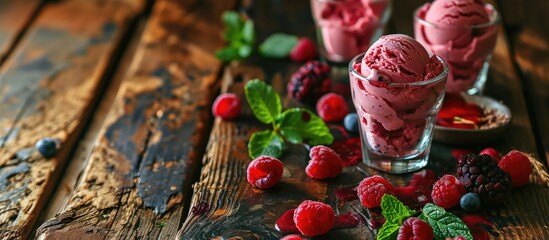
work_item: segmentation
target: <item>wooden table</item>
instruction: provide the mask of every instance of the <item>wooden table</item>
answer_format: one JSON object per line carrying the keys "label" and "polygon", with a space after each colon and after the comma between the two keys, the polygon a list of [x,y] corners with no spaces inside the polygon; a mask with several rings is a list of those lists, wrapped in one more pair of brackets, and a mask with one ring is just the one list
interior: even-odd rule
{"label": "wooden table", "polygon": [[[213,100],[219,93],[232,92],[242,96],[244,82],[257,77],[268,82],[284,96],[286,82],[299,65],[288,60],[270,60],[255,55],[247,61],[224,64],[214,57],[214,51],[223,47],[221,13],[226,10],[245,11],[255,22],[258,42],[276,31],[314,37],[314,29],[308,1],[276,0],[188,0],[184,1],[166,0],[72,0],[58,1],[20,0],[16,1],[0,0],[0,170],[0,239],[9,239],[175,239],[277,239],[283,235],[275,230],[274,223],[283,212],[306,199],[317,200],[332,204],[339,213],[352,209],[353,204],[337,205],[334,193],[339,187],[352,186],[367,175],[357,169],[366,169],[366,174],[378,173],[363,166],[348,168],[337,178],[325,181],[310,180],[304,173],[308,152],[303,146],[293,145],[282,158],[286,167],[282,180],[276,187],[265,191],[252,188],[245,180],[248,158],[246,144],[251,133],[266,127],[255,121],[248,106],[236,121],[215,120],[210,113]],[[490,1],[502,14],[502,26],[492,60],[486,94],[509,106],[513,115],[512,124],[503,138],[480,145],[470,146],[474,151],[491,146],[503,152],[516,149],[527,152],[537,159],[530,185],[511,191],[502,206],[482,211],[494,224],[489,234],[496,239],[542,239],[549,236],[549,175],[546,170],[549,153],[549,62],[549,2],[545,0],[529,0],[528,4],[511,0]],[[412,35],[412,11],[425,0],[395,1],[392,17],[386,32]],[[450,152],[455,146],[434,143],[430,168],[443,169],[440,174],[453,168]],[[372,239],[375,235],[365,226],[332,231],[319,239]],[[53,159],[44,159],[34,149],[35,142],[44,136],[60,139],[60,149]],[[386,176],[396,184],[404,184],[408,175]],[[296,104],[285,96],[284,105]]]}

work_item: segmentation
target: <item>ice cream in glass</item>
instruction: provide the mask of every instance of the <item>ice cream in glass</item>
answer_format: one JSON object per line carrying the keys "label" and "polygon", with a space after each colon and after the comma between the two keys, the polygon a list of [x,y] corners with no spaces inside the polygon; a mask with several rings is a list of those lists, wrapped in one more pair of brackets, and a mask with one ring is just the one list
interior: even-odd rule
{"label": "ice cream in glass", "polygon": [[444,93],[448,70],[446,62],[436,55],[430,56],[426,50],[419,42],[408,36],[400,34],[384,35],[372,45],[366,52],[355,57],[349,64],[349,74],[353,100],[359,119],[364,161],[368,166],[391,173],[401,173],[413,171],[424,167],[427,163],[436,115],[440,108]]}
{"label": "ice cream in glass", "polygon": [[436,0],[431,3],[427,3],[417,9],[414,15],[414,28],[415,38],[427,48],[427,50],[443,58],[449,66],[449,70],[447,85],[447,92],[466,92],[470,94],[477,94],[482,93],[486,81],[491,55],[496,43],[499,19],[498,13],[493,6],[485,3],[481,0]]}

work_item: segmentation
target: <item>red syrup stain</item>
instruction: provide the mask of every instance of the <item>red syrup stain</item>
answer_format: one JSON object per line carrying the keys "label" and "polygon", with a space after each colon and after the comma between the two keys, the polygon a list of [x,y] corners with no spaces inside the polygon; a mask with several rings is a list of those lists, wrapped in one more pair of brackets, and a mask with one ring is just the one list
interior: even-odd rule
{"label": "red syrup stain", "polygon": [[358,195],[357,195],[355,187],[343,187],[345,188],[340,188],[335,191],[335,195],[338,200],[342,202],[347,202],[352,201],[358,199]]}
{"label": "red syrup stain", "polygon": [[203,201],[200,201],[199,203],[191,208],[191,213],[195,215],[202,215],[209,211],[210,210],[210,206],[207,202]]}
{"label": "red syrup stain", "polygon": [[340,156],[343,161],[343,167],[353,166],[359,163],[362,159],[362,155],[361,142],[359,137],[352,137],[341,141],[334,142],[330,147]]}
{"label": "red syrup stain", "polygon": [[386,220],[382,214],[381,212],[381,208],[374,208],[370,209],[367,209],[367,212],[369,216],[367,220],[368,226],[371,230],[375,230],[380,229],[385,222]]}
{"label": "red syrup stain", "polygon": [[470,230],[475,240],[486,240],[490,239],[490,235],[486,229],[486,227],[490,227],[494,224],[493,223],[484,217],[479,215],[467,215],[463,217],[462,218],[463,222],[465,223]]}
{"label": "red syrup stain", "polygon": [[[333,229],[343,228],[349,228],[354,227],[360,224],[366,222],[360,214],[356,213],[348,212],[350,213],[341,214],[336,216],[336,220]],[[277,220],[275,224],[275,228],[279,231],[285,233],[300,233],[295,224],[293,220],[295,208],[294,208],[287,211]]]}

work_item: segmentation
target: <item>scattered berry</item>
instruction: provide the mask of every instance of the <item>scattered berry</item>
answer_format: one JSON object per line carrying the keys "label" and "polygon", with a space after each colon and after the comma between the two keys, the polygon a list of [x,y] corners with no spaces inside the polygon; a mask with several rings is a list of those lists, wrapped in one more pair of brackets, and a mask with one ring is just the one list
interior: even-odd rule
{"label": "scattered berry", "polygon": [[285,233],[298,233],[299,231],[296,226],[293,219],[294,217],[295,208],[291,208],[293,209],[288,210],[278,219],[277,220],[275,224],[275,228],[279,231]]}
{"label": "scattered berry", "polygon": [[460,200],[460,205],[462,209],[468,212],[476,212],[480,210],[481,204],[481,200],[478,194],[470,192],[463,195]]}
{"label": "scattered berry", "polygon": [[292,234],[285,236],[279,240],[303,240],[305,239],[301,238],[301,236],[296,234]]}
{"label": "scattered berry", "polygon": [[485,154],[490,156],[495,160],[498,162],[501,160],[501,153],[500,153],[496,150],[493,148],[485,148],[478,154],[480,155]]}
{"label": "scattered berry", "polygon": [[342,96],[334,93],[328,93],[320,98],[316,105],[316,109],[319,115],[324,121],[329,122],[337,122],[343,120],[349,111],[349,109],[345,100]]}
{"label": "scattered berry", "polygon": [[433,202],[434,203],[439,206],[446,209],[451,208],[457,205],[460,201],[460,199],[465,192],[465,188],[461,183],[455,176],[451,175],[445,175],[437,181],[434,185],[431,195]]}
{"label": "scattered berry", "polygon": [[333,210],[331,206],[323,203],[314,201],[306,200],[299,205],[294,212],[294,221],[297,227],[302,234],[306,236],[316,236],[321,235],[326,233],[333,228],[335,221],[335,215]]}
{"label": "scattered berry", "polygon": [[358,118],[357,114],[355,113],[350,113],[346,115],[344,119],[344,126],[346,130],[353,133],[357,133],[359,131]]}
{"label": "scattered berry", "polygon": [[309,61],[292,74],[291,79],[287,86],[288,94],[295,99],[304,103],[313,104],[323,95],[329,92],[331,87],[330,69],[330,65],[313,60]]}
{"label": "scattered berry", "polygon": [[414,217],[410,217],[405,220],[400,227],[397,236],[397,240],[402,240],[425,239],[434,239],[434,233],[432,227],[428,223],[424,221]]}
{"label": "scattered berry", "polygon": [[309,155],[311,159],[305,170],[308,176],[314,179],[323,179],[336,177],[342,170],[344,164],[338,154],[334,152],[331,148],[324,146],[320,145],[311,148]]}
{"label": "scattered berry", "polygon": [[512,186],[515,187],[526,185],[529,181],[530,174],[532,173],[532,165],[527,155],[526,154],[516,150],[512,150],[500,159],[502,160],[497,164],[502,170],[508,173],[511,177]]}
{"label": "scattered berry", "polygon": [[506,193],[511,189],[511,181],[508,174],[498,167],[497,162],[488,155],[466,154],[468,155],[463,155],[458,159],[457,176],[460,181],[467,190],[467,191],[476,193],[480,196],[483,203],[488,203],[490,202],[495,203],[502,199]]}
{"label": "scattered berry", "polygon": [[303,37],[299,39],[299,40],[295,47],[294,47],[290,53],[290,59],[296,62],[304,62],[309,60],[313,60],[316,56],[316,48],[314,43],[311,39],[304,37]]}
{"label": "scattered berry", "polygon": [[43,138],[37,141],[35,146],[38,151],[42,156],[46,158],[50,158],[54,156],[56,154],[57,150],[57,144],[58,144],[57,140],[56,140],[52,138]]}
{"label": "scattered berry", "polygon": [[381,203],[382,196],[385,194],[389,194],[393,195],[394,191],[394,186],[384,178],[378,175],[374,175],[366,178],[362,180],[359,184],[357,188],[357,193],[362,205],[368,208],[380,207]]}
{"label": "scattered berry", "polygon": [[240,98],[236,95],[231,93],[225,93],[220,95],[219,95],[213,103],[212,112],[214,116],[222,118],[224,120],[228,120],[236,118],[240,114],[241,108],[241,102]]}
{"label": "scattered berry", "polygon": [[254,160],[248,165],[247,172],[247,179],[250,184],[258,188],[269,188],[275,185],[280,179],[282,175],[283,171],[283,165],[281,161],[275,158],[268,156],[260,156]]}

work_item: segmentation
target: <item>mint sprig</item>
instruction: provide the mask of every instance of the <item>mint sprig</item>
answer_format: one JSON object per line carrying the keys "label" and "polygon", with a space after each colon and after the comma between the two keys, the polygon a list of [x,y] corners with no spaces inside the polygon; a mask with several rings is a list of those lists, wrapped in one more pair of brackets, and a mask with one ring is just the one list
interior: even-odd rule
{"label": "mint sprig", "polygon": [[216,57],[224,61],[238,60],[249,57],[252,53],[255,40],[255,35],[254,24],[252,20],[242,18],[239,13],[232,11],[225,11],[222,15],[222,20],[225,26],[225,30],[223,36],[228,43],[226,47],[215,52]]}
{"label": "mint sprig", "polygon": [[444,239],[450,237],[462,236],[469,240],[473,240],[473,237],[470,231],[463,221],[458,217],[431,203],[429,203],[424,206],[422,213],[419,218],[427,222],[432,226],[435,238],[436,239]]}
{"label": "mint sprig", "polygon": [[382,213],[386,220],[382,227],[380,229],[376,238],[378,240],[384,240],[395,239],[401,224],[407,218],[417,213],[413,210],[412,210],[405,205],[401,202],[395,197],[391,195],[386,194],[383,195],[381,205]]}
{"label": "mint sprig", "polygon": [[329,144],[333,143],[333,137],[323,120],[309,110],[301,108],[291,108],[282,112],[282,105],[280,97],[272,87],[261,80],[256,79],[248,82],[245,86],[245,96],[254,114],[261,122],[272,125],[272,130],[267,130],[253,133],[248,144],[248,153],[251,158],[256,158],[262,155],[266,155],[279,158],[286,148],[285,142],[297,144],[307,142],[312,145]]}
{"label": "mint sprig", "polygon": [[266,39],[264,41],[259,47],[259,51],[262,56],[273,58],[284,58],[288,56],[292,50],[297,44],[299,39],[297,36],[288,34],[280,33],[275,33],[270,36]]}

